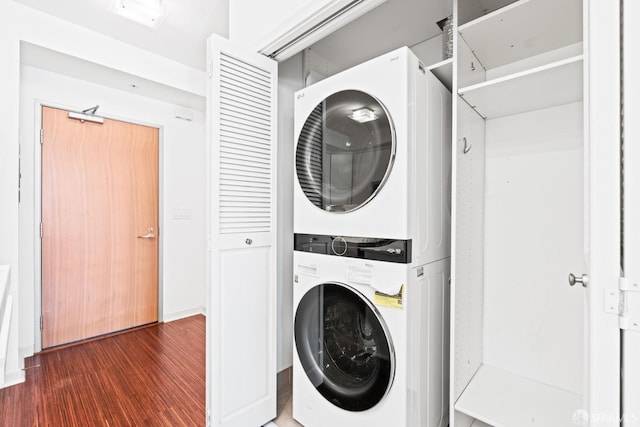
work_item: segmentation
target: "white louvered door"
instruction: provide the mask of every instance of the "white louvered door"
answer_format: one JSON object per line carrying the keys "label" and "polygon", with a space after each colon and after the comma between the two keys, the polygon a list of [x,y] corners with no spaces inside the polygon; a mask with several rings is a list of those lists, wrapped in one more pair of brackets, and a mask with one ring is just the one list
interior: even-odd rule
{"label": "white louvered door", "polygon": [[261,55],[235,46],[227,40],[214,35],[208,41],[210,87],[208,92],[209,156],[208,178],[210,255],[207,301],[207,407],[211,425],[229,427],[259,426],[274,418],[276,413],[276,195],[277,63]]}

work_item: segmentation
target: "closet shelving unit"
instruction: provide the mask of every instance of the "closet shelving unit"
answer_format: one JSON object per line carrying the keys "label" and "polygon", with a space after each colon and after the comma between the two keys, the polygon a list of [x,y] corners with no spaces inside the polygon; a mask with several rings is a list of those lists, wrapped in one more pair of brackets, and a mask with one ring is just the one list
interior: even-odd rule
{"label": "closet shelving unit", "polygon": [[548,53],[582,42],[581,19],[570,19],[581,14],[581,3],[576,1],[520,0],[459,27],[460,41],[467,44],[489,75],[510,65],[515,72],[489,79],[484,82],[463,87],[465,82],[459,82],[458,94],[484,118],[493,118],[575,102],[582,99],[582,53],[533,66],[538,56],[540,62],[549,57],[556,59],[562,52],[552,55]]}
{"label": "closet shelving unit", "polygon": [[453,58],[449,58],[431,65],[427,67],[427,70],[432,72],[440,81],[442,83],[450,90],[452,89],[453,60]]}
{"label": "closet shelving unit", "polygon": [[573,57],[495,79],[485,82],[465,87],[458,90],[459,95],[483,117],[489,119],[566,104],[582,100],[583,85],[582,74],[582,54]]}
{"label": "closet shelving unit", "polygon": [[[462,64],[458,55],[456,89],[458,94],[456,172],[456,232],[453,289],[452,350],[454,426],[549,426],[572,425],[572,415],[583,406],[580,375],[565,375],[554,383],[554,375],[561,370],[543,351],[555,348],[565,367],[571,364],[561,354],[582,355],[582,311],[582,294],[569,295],[565,275],[558,274],[564,260],[544,271],[547,266],[534,258],[545,251],[544,243],[519,240],[518,227],[505,222],[518,221],[523,228],[543,227],[524,212],[523,219],[510,213],[522,213],[525,207],[516,207],[527,196],[543,207],[550,200],[562,199],[567,188],[576,190],[569,197],[575,202],[581,200],[582,182],[559,183],[557,191],[546,181],[553,194],[534,194],[536,177],[517,170],[518,158],[532,154],[532,163],[548,155],[540,165],[552,164],[554,176],[562,176],[555,147],[547,154],[539,147],[551,147],[555,138],[560,138],[563,151],[566,147],[564,135],[552,134],[547,142],[544,132],[533,142],[527,139],[528,129],[545,128],[547,123],[532,123],[537,120],[552,120],[555,124],[573,120],[570,149],[581,163],[581,147],[576,148],[575,140],[581,138],[580,102],[583,97],[582,0],[520,0],[457,27],[458,52],[473,52]],[[545,330],[540,327],[562,319],[558,301],[570,301],[566,314],[572,325],[559,324],[558,330]],[[558,206],[558,222],[563,225],[571,223],[573,214]],[[581,252],[582,242],[567,243],[564,252]],[[521,299],[517,289],[522,289],[539,304],[529,304]],[[573,261],[582,255],[568,255],[567,274],[576,265]],[[470,75],[469,57],[482,69]],[[528,147],[511,151],[508,142]],[[582,360],[576,360],[576,373],[582,370]],[[539,349],[526,339],[542,342]],[[541,217],[556,215],[542,209]],[[542,166],[539,171],[541,176],[549,172]],[[520,277],[512,264],[522,268]],[[572,240],[575,234],[557,238]],[[513,138],[505,129],[515,129]],[[458,7],[464,7],[464,1],[458,0]],[[526,124],[519,135],[519,125]]]}
{"label": "closet shelving unit", "polygon": [[498,368],[482,365],[465,391],[456,403],[455,409],[478,420],[485,422],[492,426],[523,426],[531,424],[546,426],[557,425],[558,420],[570,420],[573,413],[582,406],[582,396],[514,374]]}

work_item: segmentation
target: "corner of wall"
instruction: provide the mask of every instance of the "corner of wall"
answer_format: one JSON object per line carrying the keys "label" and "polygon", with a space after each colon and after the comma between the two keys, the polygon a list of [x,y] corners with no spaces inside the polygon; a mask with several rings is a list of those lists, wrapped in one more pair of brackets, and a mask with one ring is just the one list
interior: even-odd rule
{"label": "corner of wall", "polygon": [[192,309],[169,313],[164,315],[162,321],[166,323],[197,315],[202,315],[206,316],[206,308],[203,306],[199,307],[193,308]]}

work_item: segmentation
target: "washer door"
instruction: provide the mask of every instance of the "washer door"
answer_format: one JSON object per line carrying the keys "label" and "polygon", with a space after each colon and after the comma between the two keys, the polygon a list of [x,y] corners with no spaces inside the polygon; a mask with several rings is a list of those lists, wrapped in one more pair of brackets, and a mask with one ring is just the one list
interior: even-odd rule
{"label": "washer door", "polygon": [[395,358],[391,338],[385,324],[376,308],[361,294],[352,288],[338,283],[326,283],[313,288],[304,295],[297,309],[295,317],[295,339],[298,355],[305,373],[314,386],[328,401],[341,408],[351,411],[362,411],[372,408],[386,396],[393,382],[395,366]]}
{"label": "washer door", "polygon": [[302,190],[311,203],[324,210],[334,212],[346,212],[354,210],[364,205],[371,200],[382,187],[390,172],[395,156],[395,133],[391,119],[386,109],[379,100],[363,92],[355,90],[348,90],[334,93],[318,104],[308,117],[299,135],[296,152],[296,168],[298,180]]}

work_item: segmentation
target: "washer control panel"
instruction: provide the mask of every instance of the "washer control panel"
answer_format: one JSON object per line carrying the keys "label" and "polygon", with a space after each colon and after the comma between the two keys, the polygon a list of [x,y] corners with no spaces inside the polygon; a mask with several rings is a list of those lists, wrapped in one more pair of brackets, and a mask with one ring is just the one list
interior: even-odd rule
{"label": "washer control panel", "polygon": [[411,262],[411,240],[380,238],[371,238],[347,236],[336,236],[305,234],[294,234],[294,250],[304,252],[356,258],[376,260],[390,262],[403,263],[407,264]]}

